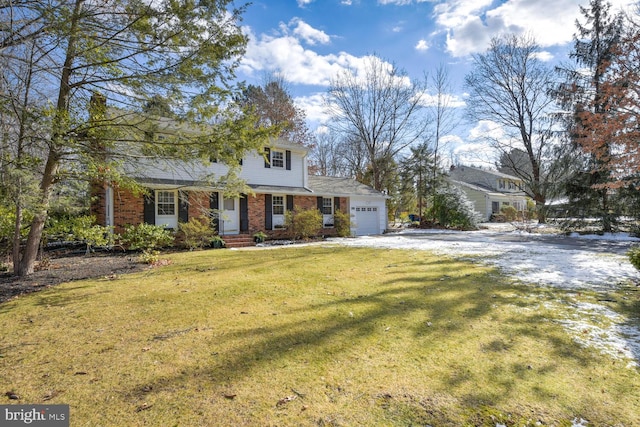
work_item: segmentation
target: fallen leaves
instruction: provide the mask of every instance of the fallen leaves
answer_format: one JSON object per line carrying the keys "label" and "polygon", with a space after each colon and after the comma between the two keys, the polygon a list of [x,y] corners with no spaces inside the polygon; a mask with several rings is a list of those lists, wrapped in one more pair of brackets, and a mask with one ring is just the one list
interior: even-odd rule
{"label": "fallen leaves", "polygon": [[147,404],[146,402],[136,407],[135,412],[139,412],[150,409],[152,406],[153,408],[153,404]]}
{"label": "fallen leaves", "polygon": [[9,391],[5,393],[5,397],[6,396],[11,400],[19,400],[20,398],[20,396],[13,391]]}
{"label": "fallen leaves", "polygon": [[290,395],[292,396],[287,396],[277,401],[276,406],[281,406],[286,404],[296,399],[298,397],[294,395]]}

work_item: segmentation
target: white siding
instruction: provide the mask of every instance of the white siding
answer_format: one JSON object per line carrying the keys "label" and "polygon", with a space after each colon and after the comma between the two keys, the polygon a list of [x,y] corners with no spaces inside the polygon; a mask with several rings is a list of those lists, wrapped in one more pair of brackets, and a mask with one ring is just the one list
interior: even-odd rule
{"label": "white siding", "polygon": [[358,224],[356,220],[356,208],[361,207],[376,207],[378,214],[378,229],[375,234],[381,234],[387,229],[387,216],[385,200],[381,198],[376,198],[370,197],[361,196],[357,197],[351,197],[349,201],[349,210],[352,223],[352,234],[358,234]]}
{"label": "white siding", "polygon": [[242,170],[239,176],[249,184],[255,184],[279,186],[304,187],[305,183],[306,161],[303,154],[299,152],[291,151],[291,171],[284,168],[264,167],[264,158],[256,153],[250,154],[244,158]]}
{"label": "white siding", "polygon": [[[285,168],[265,167],[264,158],[257,153],[249,153],[243,160],[239,176],[249,184],[254,184],[278,186],[303,187],[307,184],[306,176],[307,172],[305,152],[291,151],[291,171]],[[149,160],[141,159],[135,166],[130,165],[126,168],[128,173],[134,176],[155,179],[195,181],[200,180],[206,176],[220,177],[225,175],[228,171],[228,167],[219,163],[212,163],[205,165],[199,162],[192,162],[188,163],[175,161]]]}

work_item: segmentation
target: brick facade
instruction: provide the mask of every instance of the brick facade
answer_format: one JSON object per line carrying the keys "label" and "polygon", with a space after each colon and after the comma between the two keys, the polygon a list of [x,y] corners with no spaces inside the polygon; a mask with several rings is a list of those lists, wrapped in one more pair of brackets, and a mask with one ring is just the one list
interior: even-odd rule
{"label": "brick facade", "polygon": [[[136,225],[144,222],[144,195],[134,195],[130,190],[114,188],[114,220],[116,233],[123,233],[125,225]],[[256,194],[247,196],[248,215],[249,219],[247,234],[253,234],[262,230],[272,238],[287,238],[287,230],[265,230],[265,194]],[[189,202],[188,213],[189,218],[206,216],[208,212],[210,192],[204,191],[188,191]],[[106,224],[106,206],[105,199],[107,185],[93,184],[92,189],[93,201],[91,207],[91,213],[96,216],[97,223],[102,225]],[[317,196],[294,196],[294,207],[300,207],[305,210],[312,209],[317,209]],[[348,198],[340,197],[340,210],[348,214]],[[323,228],[319,234],[328,236],[336,234],[336,230],[332,228]]]}

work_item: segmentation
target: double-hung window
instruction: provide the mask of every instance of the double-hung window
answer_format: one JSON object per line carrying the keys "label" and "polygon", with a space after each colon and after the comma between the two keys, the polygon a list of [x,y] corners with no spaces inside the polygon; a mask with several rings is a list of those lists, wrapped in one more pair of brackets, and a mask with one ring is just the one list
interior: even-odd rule
{"label": "double-hung window", "polygon": [[333,213],[333,202],[332,198],[323,198],[323,206],[322,213],[325,215],[332,215]]}
{"label": "double-hung window", "polygon": [[285,164],[285,161],[284,152],[275,150],[271,150],[271,166],[275,168],[284,168]]}
{"label": "double-hung window", "polygon": [[177,190],[157,190],[155,194],[155,207],[156,211],[155,220],[155,224],[164,226],[168,228],[176,229],[178,226],[178,194]]}
{"label": "double-hung window", "polygon": [[278,196],[274,195],[272,198],[272,212],[273,228],[276,229],[283,228],[285,221],[285,196]]}
{"label": "double-hung window", "polygon": [[333,207],[333,199],[324,197],[323,196],[322,203],[323,225],[325,228],[334,226]]}
{"label": "double-hung window", "polygon": [[161,216],[176,215],[176,195],[175,191],[159,191],[156,193],[157,201],[157,215]]}
{"label": "double-hung window", "polygon": [[273,208],[273,214],[276,215],[284,215],[284,197],[282,196],[273,196],[272,200]]}

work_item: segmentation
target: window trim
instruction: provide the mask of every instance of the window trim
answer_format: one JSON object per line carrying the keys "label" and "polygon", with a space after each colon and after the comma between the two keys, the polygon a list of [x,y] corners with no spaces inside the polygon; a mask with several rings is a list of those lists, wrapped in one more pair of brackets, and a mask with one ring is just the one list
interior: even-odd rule
{"label": "window trim", "polygon": [[[155,206],[155,210],[156,216],[165,217],[170,217],[177,216],[178,212],[178,197],[177,190],[156,190],[155,198],[156,200]],[[173,211],[172,213],[161,213],[160,210],[161,205],[171,206]],[[173,196],[171,201],[163,200],[163,195],[169,195]]]}
{"label": "window trim", "polygon": [[[285,211],[285,197],[283,196],[277,195],[273,195],[272,198],[272,215],[284,215]],[[277,212],[281,210],[281,213]],[[275,202],[279,201],[279,203]]]}
{"label": "window trim", "polygon": [[[285,152],[280,150],[271,150],[271,167],[279,169],[284,169],[285,167]],[[275,157],[277,153],[279,158],[275,159]],[[280,165],[276,164],[276,162],[281,163]]]}

